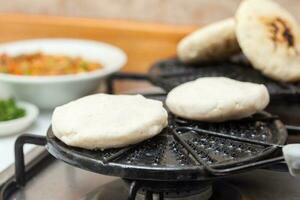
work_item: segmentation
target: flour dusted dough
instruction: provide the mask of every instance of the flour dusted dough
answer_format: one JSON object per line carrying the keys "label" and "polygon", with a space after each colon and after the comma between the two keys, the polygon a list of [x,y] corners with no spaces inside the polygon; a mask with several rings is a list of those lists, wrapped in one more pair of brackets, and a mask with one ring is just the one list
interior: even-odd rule
{"label": "flour dusted dough", "polygon": [[273,1],[269,0],[247,0],[242,2],[238,9],[236,16],[236,34],[241,48],[243,52],[247,57],[255,68],[259,70],[268,77],[281,81],[300,81],[300,29],[294,18],[284,9],[279,5]]}
{"label": "flour dusted dough", "polygon": [[240,49],[236,38],[235,31],[235,22],[233,18],[223,20],[201,28],[187,36],[181,40],[177,47],[177,53],[180,60],[186,63],[194,63],[199,61],[203,61],[218,60],[223,59],[240,51]]}
{"label": "flour dusted dough", "polygon": [[244,118],[264,109],[269,104],[269,95],[265,86],[257,84],[245,82],[242,82],[222,77],[209,77],[205,78],[200,78],[196,80],[182,84],[170,91],[166,99],[166,103],[171,112],[178,116],[188,119],[211,122],[221,122],[223,121]]}
{"label": "flour dusted dough", "polygon": [[161,132],[162,129],[167,126],[167,112],[160,101],[148,99],[140,95],[117,95],[97,94],[82,98],[59,107],[55,108],[52,118],[52,128],[54,135],[66,144],[72,146],[80,147],[88,149],[103,149],[121,147],[140,142],[156,135]]}

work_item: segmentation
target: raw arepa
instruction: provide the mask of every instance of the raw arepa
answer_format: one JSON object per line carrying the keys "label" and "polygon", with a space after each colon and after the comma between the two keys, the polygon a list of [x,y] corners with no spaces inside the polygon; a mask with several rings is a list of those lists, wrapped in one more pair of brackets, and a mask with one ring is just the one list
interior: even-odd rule
{"label": "raw arepa", "polygon": [[269,104],[269,94],[266,87],[263,85],[239,81],[223,77],[206,77],[197,79],[197,80],[185,83],[171,90],[167,96],[166,103],[170,111],[176,115],[183,118],[209,122],[219,122],[244,118],[264,109]]}
{"label": "raw arepa", "polygon": [[235,31],[235,22],[233,18],[231,18],[224,20],[208,25],[199,29],[182,39],[179,43],[177,47],[177,53],[180,60],[185,63],[193,63],[201,61],[206,61],[226,59],[230,56],[240,51],[240,49],[236,38]]}
{"label": "raw arepa", "polygon": [[239,44],[243,52],[251,62],[253,66],[267,76],[276,80],[283,81],[300,81],[300,29],[296,21],[291,14],[275,2],[270,0],[246,0],[241,3],[236,14],[236,33]]}
{"label": "raw arepa", "polygon": [[162,102],[155,100],[148,99],[140,95],[120,95],[96,94],[95,95],[87,96],[58,107],[54,111],[52,118],[52,128],[54,135],[66,144],[72,146],[90,149],[102,149],[122,147],[140,142],[159,134],[163,128],[167,126],[168,120],[167,121],[168,116],[167,112],[163,107]]}

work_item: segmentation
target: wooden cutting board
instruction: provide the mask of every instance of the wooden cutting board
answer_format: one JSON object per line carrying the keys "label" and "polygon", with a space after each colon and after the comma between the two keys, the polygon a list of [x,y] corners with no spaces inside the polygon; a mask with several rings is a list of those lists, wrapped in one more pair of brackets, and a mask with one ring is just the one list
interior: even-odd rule
{"label": "wooden cutting board", "polygon": [[123,70],[129,72],[146,72],[150,65],[154,62],[160,59],[170,57],[176,55],[176,46],[179,40],[197,27],[193,26],[178,26],[174,25],[158,24],[119,20],[107,20],[97,19],[75,18],[51,16],[26,15],[18,14],[0,14],[0,25],[1,29],[0,34],[0,42],[11,41],[32,38],[55,38],[59,37],[70,38],[79,38],[97,40],[107,42],[120,47],[128,54],[128,62]]}

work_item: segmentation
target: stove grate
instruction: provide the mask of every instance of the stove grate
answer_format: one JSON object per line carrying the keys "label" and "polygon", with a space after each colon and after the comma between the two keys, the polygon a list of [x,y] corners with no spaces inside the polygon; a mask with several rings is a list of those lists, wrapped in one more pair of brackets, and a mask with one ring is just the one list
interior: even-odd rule
{"label": "stove grate", "polygon": [[213,63],[187,64],[181,63],[177,58],[173,58],[160,61],[156,63],[150,68],[149,73],[149,78],[146,79],[149,80],[155,85],[159,86],[168,92],[175,87],[186,82],[194,80],[201,77],[218,77],[223,76],[242,81],[251,82],[262,84],[265,84],[268,89],[271,96],[273,99],[289,96],[289,97],[293,96],[296,97],[300,95],[300,83],[285,83],[272,80],[264,76],[258,71],[254,69],[250,64],[242,59],[233,59],[225,61]]}

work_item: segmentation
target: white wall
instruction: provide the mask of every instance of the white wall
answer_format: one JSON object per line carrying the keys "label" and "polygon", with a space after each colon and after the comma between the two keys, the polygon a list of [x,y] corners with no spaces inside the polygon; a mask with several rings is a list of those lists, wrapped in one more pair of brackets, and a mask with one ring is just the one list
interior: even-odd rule
{"label": "white wall", "polygon": [[[128,19],[177,24],[203,24],[233,15],[234,12],[240,0],[0,0],[0,12],[17,12],[39,14],[59,15],[70,16],[77,16],[99,18],[107,18]],[[276,0],[289,9],[297,18],[300,22],[300,0]]]}

